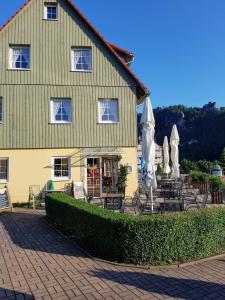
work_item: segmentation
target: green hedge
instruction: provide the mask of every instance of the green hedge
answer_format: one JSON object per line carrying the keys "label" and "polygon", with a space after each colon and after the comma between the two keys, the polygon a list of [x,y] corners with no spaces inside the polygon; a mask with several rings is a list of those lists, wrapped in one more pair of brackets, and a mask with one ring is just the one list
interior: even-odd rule
{"label": "green hedge", "polygon": [[47,195],[46,204],[47,217],[54,225],[75,238],[78,243],[88,249],[94,254],[102,258],[127,263],[156,265],[177,262],[183,262],[221,253],[225,250],[225,209],[221,208],[205,209],[188,212],[148,216],[132,216],[111,212],[87,203],[72,198],[63,194],[53,194]]}

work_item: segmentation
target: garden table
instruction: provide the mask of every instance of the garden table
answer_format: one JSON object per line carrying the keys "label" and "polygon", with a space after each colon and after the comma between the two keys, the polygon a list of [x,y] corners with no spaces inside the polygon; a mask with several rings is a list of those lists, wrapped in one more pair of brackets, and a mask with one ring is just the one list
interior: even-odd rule
{"label": "garden table", "polygon": [[[124,194],[122,193],[101,193],[100,197],[103,199],[103,207],[107,209],[107,208],[112,207],[113,211],[117,208],[121,209],[123,205]],[[109,202],[111,203],[108,203]]]}

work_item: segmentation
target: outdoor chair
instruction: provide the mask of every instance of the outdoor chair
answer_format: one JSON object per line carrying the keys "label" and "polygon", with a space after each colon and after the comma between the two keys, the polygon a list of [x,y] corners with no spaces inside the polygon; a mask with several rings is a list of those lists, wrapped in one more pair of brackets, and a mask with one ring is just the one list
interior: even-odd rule
{"label": "outdoor chair", "polygon": [[106,197],[104,201],[104,208],[110,210],[124,212],[124,203],[123,194],[121,193],[116,193],[116,195],[112,193],[107,193]]}
{"label": "outdoor chair", "polygon": [[207,204],[207,202],[209,198],[209,191],[208,191],[203,195],[201,195],[197,193],[188,193],[183,195],[184,205],[184,210],[186,211],[196,209],[205,208]]}
{"label": "outdoor chair", "polygon": [[32,205],[34,209],[35,207],[35,200],[36,200],[40,197],[41,191],[41,189],[39,185],[32,185],[30,186],[29,187],[29,197],[28,208],[30,208],[30,204],[31,200],[33,202]]}
{"label": "outdoor chair", "polygon": [[162,208],[160,204],[153,201],[153,202],[152,204],[149,200],[147,203],[141,204],[139,206],[139,210],[138,210],[140,215],[159,214],[164,212],[163,211]]}
{"label": "outdoor chair", "polygon": [[184,210],[183,207],[183,203],[182,201],[178,202],[169,201],[165,201],[161,206],[161,209],[162,213],[166,213],[179,212]]}

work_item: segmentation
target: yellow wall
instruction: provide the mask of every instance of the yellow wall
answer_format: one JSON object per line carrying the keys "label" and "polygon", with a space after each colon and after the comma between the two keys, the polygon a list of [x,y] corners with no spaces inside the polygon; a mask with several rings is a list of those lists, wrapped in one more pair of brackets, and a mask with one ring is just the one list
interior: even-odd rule
{"label": "yellow wall", "polygon": [[[72,181],[77,182],[83,181],[85,176],[84,165],[84,160],[81,159],[80,150],[78,149],[45,149],[39,150],[33,149],[35,150],[0,150],[0,157],[9,158],[9,177],[8,186],[12,202],[27,202],[29,195],[29,185],[40,185],[41,189],[44,188],[48,181],[52,179],[52,169],[51,165],[52,161],[52,157],[63,156],[67,156],[71,157],[71,179],[67,181],[54,182],[55,189],[60,189]],[[137,151],[135,147],[128,148],[121,148],[122,152],[122,164],[131,164],[133,169],[132,173],[128,175],[127,197],[131,197],[136,189],[137,187]],[[0,187],[4,187],[5,183],[0,183]]]}

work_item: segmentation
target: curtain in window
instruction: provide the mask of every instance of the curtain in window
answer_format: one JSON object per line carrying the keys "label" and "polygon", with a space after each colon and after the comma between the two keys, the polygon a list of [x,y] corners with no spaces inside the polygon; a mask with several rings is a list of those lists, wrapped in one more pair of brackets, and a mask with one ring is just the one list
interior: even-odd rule
{"label": "curtain in window", "polygon": [[56,121],[56,116],[59,114],[61,105],[61,101],[53,101],[53,113],[54,121]]}
{"label": "curtain in window", "polygon": [[107,101],[100,101],[100,119],[101,121],[105,121],[104,118],[105,120],[104,115],[105,117],[108,113],[108,105]]}
{"label": "curtain in window", "polygon": [[21,69],[21,68],[26,69],[30,67],[30,52],[29,48],[13,48],[12,51],[12,68]]}
{"label": "curtain in window", "polygon": [[62,104],[67,116],[68,116],[68,121],[71,121],[71,105],[70,101],[64,101]]}
{"label": "curtain in window", "polygon": [[114,101],[110,101],[110,110],[113,120],[113,121],[117,122],[118,120],[118,111],[117,102],[116,100]]}
{"label": "curtain in window", "polygon": [[91,64],[91,60],[90,51],[86,50],[83,50],[82,52],[83,60],[83,64],[85,67],[85,69],[89,69],[89,67]]}
{"label": "curtain in window", "polygon": [[81,64],[82,51],[75,50],[74,53],[74,69],[80,69],[81,67],[80,63]]}
{"label": "curtain in window", "polygon": [[21,60],[20,59],[21,54],[20,49],[12,49],[12,66],[13,68],[17,68],[17,62]]}

